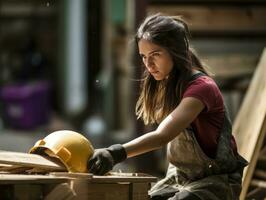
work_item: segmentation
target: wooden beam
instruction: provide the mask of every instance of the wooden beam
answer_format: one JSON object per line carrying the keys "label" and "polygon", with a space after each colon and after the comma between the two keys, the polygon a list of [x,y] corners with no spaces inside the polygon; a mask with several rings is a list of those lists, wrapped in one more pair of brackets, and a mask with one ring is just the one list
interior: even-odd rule
{"label": "wooden beam", "polygon": [[251,181],[250,185],[255,187],[266,188],[266,181],[264,181],[260,180],[255,179],[251,180]]}
{"label": "wooden beam", "polygon": [[246,93],[242,104],[234,122],[233,127],[233,133],[235,136],[238,146],[239,153],[246,159],[249,161],[249,165],[245,168],[243,176],[243,184],[241,196],[240,198],[243,200],[245,198],[251,179],[253,173],[258,159],[259,153],[261,149],[263,143],[266,130],[266,106],[265,102],[266,94],[266,78],[266,49],[264,49],[261,59],[255,71],[251,81],[248,89]]}
{"label": "wooden beam", "polygon": [[266,181],[266,171],[262,170],[257,170],[257,168],[254,172],[254,176],[255,176],[262,179]]}
{"label": "wooden beam", "polygon": [[229,32],[266,32],[266,6],[244,6],[240,7],[234,6],[212,6],[204,5],[206,6],[196,5],[177,5],[153,5],[149,6],[147,10],[149,14],[158,12],[170,15],[177,16],[177,15],[181,16],[188,22],[191,32],[220,32],[224,33]]}

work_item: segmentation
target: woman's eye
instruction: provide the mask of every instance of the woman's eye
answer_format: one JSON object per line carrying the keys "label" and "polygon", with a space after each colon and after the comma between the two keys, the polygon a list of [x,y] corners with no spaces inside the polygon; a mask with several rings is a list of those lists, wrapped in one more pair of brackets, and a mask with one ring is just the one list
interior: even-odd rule
{"label": "woman's eye", "polygon": [[160,53],[154,53],[153,52],[152,57],[156,57],[160,56]]}
{"label": "woman's eye", "polygon": [[145,59],[145,56],[141,54],[140,53],[140,58],[143,59]]}

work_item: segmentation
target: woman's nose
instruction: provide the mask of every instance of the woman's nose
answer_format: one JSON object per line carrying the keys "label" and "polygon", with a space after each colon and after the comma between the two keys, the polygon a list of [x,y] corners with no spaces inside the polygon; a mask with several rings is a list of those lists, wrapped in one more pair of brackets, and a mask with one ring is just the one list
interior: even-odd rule
{"label": "woman's nose", "polygon": [[154,63],[151,57],[147,57],[145,64],[146,67],[148,68],[152,68],[154,65]]}

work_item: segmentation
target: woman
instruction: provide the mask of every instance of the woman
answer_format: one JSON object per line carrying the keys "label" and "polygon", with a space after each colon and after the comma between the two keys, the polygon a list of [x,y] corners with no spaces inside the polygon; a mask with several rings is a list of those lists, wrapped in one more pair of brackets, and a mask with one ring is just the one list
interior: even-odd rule
{"label": "woman", "polygon": [[213,79],[208,76],[206,71],[198,58],[189,47],[188,28],[185,22],[178,18],[156,14],[146,18],[139,28],[135,38],[145,69],[141,93],[136,106],[136,113],[138,118],[142,118],[145,124],[159,123],[158,128],[139,137],[125,144],[116,144],[104,149],[98,149],[88,163],[89,171],[95,174],[103,174],[111,170],[114,165],[126,159],[167,145],[167,157],[169,165],[166,177],[157,183],[150,191],[151,199],[194,199],[229,200],[238,199],[241,189],[242,172],[247,163],[237,152],[236,144],[231,132],[231,125],[226,111],[221,93]]}

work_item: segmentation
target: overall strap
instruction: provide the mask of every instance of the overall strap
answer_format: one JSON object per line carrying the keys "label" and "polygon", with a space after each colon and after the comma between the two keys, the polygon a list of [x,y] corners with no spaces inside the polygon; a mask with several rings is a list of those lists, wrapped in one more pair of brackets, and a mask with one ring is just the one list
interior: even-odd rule
{"label": "overall strap", "polygon": [[221,171],[225,173],[229,171],[233,171],[236,169],[237,165],[237,161],[235,156],[231,148],[232,127],[231,123],[227,110],[226,106],[224,104],[224,109],[225,109],[223,125],[217,148],[217,152],[216,159],[217,162],[220,166]]}
{"label": "overall strap", "polygon": [[206,74],[202,72],[199,72],[194,74],[190,77],[189,82],[190,82],[198,78],[199,77],[204,76],[208,76]]}
{"label": "overall strap", "polygon": [[220,166],[221,173],[228,173],[233,172],[239,168],[243,168],[248,164],[246,160],[237,153],[237,155],[236,156],[231,147],[232,129],[232,127],[228,112],[226,107],[224,104],[225,113],[224,117],[224,121],[221,133],[218,144],[217,149],[216,161]]}

